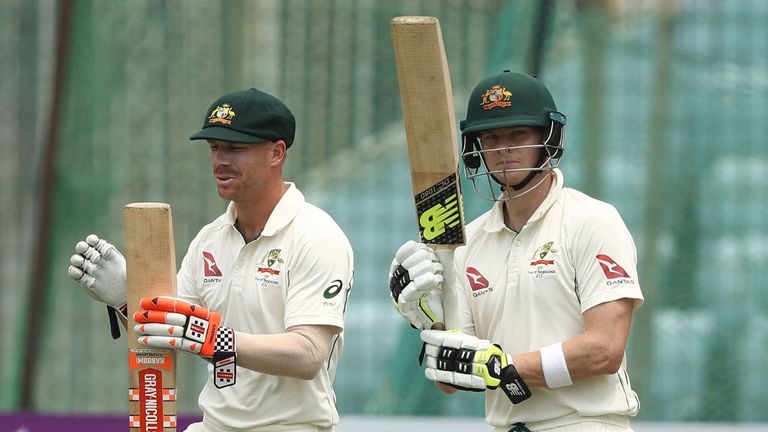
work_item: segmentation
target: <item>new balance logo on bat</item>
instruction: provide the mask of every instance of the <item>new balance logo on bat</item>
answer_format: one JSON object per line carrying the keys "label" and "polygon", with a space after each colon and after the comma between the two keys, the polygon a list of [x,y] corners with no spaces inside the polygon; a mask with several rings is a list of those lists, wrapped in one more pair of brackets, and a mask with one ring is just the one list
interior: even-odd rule
{"label": "new balance logo on bat", "polygon": [[419,220],[419,222],[423,230],[423,235],[426,240],[433,240],[442,234],[446,232],[446,228],[455,228],[461,221],[459,211],[457,204],[457,194],[452,194],[442,203],[437,203],[422,214]]}

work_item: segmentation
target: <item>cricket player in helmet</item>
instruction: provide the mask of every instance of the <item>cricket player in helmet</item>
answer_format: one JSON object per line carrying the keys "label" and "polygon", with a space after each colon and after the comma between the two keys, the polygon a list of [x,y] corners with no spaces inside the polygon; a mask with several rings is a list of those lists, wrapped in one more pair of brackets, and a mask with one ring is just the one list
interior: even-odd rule
{"label": "cricket player in helmet", "polygon": [[[636,250],[631,236],[615,207],[568,187],[558,166],[563,151],[565,116],[558,110],[550,93],[541,81],[529,75],[505,71],[481,81],[470,94],[466,118],[460,125],[462,133],[462,155],[467,175],[480,195],[495,202],[490,209],[466,226],[466,244],[456,249],[452,260],[437,257],[429,246],[411,241],[398,248],[390,270],[390,293],[409,293],[395,300],[399,311],[412,326],[420,328],[426,377],[448,394],[461,390],[485,392],[486,422],[497,432],[519,432],[545,430],[551,432],[632,431],[628,418],[639,411],[639,400],[630,383],[624,354],[634,311],[644,301],[637,277]],[[444,332],[440,294],[447,291],[457,294],[456,321]]]}
{"label": "cricket player in helmet", "polygon": [[[559,112],[549,91],[540,81],[530,75],[506,71],[501,74],[490,77],[480,82],[472,92],[468,103],[466,119],[460,123],[462,134],[462,154],[467,178],[472,181],[473,187],[480,196],[492,200],[516,198],[542,184],[545,172],[557,167],[563,151],[566,116]],[[540,134],[539,142],[511,147],[510,143],[498,142],[504,138],[498,133],[482,133],[515,127],[532,127]],[[539,149],[537,158],[533,166],[523,166],[509,153],[514,149],[519,151],[526,149]],[[501,193],[495,193],[492,181],[501,185]],[[490,166],[488,159],[500,160],[500,162]],[[524,176],[512,176],[517,173],[524,173]],[[516,182],[510,183],[513,177],[518,178]]]}

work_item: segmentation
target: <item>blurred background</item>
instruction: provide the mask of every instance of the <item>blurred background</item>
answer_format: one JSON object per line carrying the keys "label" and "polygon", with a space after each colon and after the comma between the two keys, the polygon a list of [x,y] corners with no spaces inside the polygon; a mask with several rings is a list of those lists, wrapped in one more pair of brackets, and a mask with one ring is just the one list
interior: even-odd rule
{"label": "blurred background", "polygon": [[[483,395],[467,394],[445,397],[424,379],[416,360],[420,346],[417,334],[391,309],[386,276],[393,253],[402,242],[417,237],[399,95],[389,31],[390,18],[400,15],[432,15],[440,19],[452,77],[458,119],[463,119],[468,92],[485,76],[508,69],[535,73],[547,84],[568,120],[566,150],[561,166],[567,184],[617,206],[636,240],[645,305],[636,312],[628,353],[629,374],[642,402],[640,422],[768,423],[768,144],[768,2],[761,0],[256,0],[198,1],[0,0],[0,191],[0,411],[45,414],[120,414],[126,412],[127,363],[125,340],[111,341],[105,308],[91,300],[65,273],[75,243],[94,231],[123,249],[122,207],[134,201],[162,201],[172,204],[178,263],[196,232],[225,209],[212,180],[206,146],[186,139],[201,126],[208,104],[226,92],[254,86],[280,97],[297,115],[297,140],[288,155],[287,174],[311,201],[329,212],[348,234],[356,254],[356,279],[347,312],[346,343],[335,385],[341,416],[449,416],[483,418]],[[196,398],[206,376],[202,360],[181,355],[179,378],[179,412],[198,416]],[[466,219],[475,218],[489,207],[465,186]]]}

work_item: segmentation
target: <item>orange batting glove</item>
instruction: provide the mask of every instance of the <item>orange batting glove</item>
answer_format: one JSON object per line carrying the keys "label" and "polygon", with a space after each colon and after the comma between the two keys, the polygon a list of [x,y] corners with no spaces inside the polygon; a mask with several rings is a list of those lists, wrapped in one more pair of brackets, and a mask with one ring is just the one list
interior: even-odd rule
{"label": "orange batting glove", "polygon": [[214,365],[214,383],[218,389],[235,384],[236,359],[235,350],[235,335],[233,329],[221,325],[221,315],[205,308],[174,297],[148,297],[141,300],[140,305],[143,310],[134,313],[134,319],[137,323],[133,330],[140,336],[138,340],[140,344],[156,348],[177,349],[197,354],[211,360]]}

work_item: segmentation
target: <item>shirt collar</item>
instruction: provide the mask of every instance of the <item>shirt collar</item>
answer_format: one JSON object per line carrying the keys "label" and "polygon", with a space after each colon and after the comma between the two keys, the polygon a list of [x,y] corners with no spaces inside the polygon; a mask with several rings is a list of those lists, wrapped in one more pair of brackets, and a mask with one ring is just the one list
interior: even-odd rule
{"label": "shirt collar", "polygon": [[[529,219],[526,224],[531,223],[543,217],[546,213],[559,198],[563,188],[564,181],[562,172],[559,169],[555,168],[551,170],[554,174],[554,181],[551,186],[550,190],[545,198]],[[483,225],[483,230],[490,233],[494,233],[506,228],[504,221],[503,201],[497,201],[492,208],[488,217]]]}
{"label": "shirt collar", "polygon": [[[273,210],[269,217],[265,226],[260,235],[263,236],[270,236],[274,235],[290,223],[297,215],[301,207],[305,202],[305,198],[302,192],[298,190],[294,183],[286,182],[289,187],[283,195]],[[234,203],[230,202],[224,217],[225,223],[232,225],[234,227],[237,216]]]}

